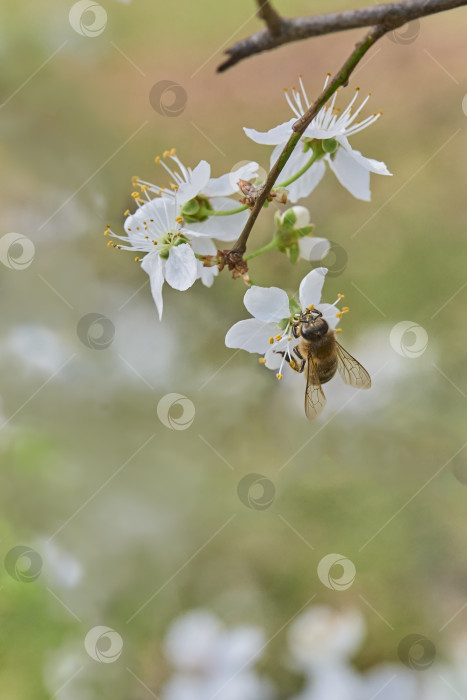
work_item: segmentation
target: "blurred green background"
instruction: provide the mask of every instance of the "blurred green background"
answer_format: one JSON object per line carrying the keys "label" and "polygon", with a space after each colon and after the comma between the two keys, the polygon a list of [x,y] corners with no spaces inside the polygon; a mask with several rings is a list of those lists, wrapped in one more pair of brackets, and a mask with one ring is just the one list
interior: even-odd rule
{"label": "blurred green background", "polygon": [[[467,623],[465,610],[445,625],[467,600],[466,546],[467,460],[463,450],[467,380],[465,357],[466,112],[465,8],[423,20],[413,40],[383,38],[362,63],[350,86],[373,92],[368,111],[383,109],[383,118],[351,141],[366,155],[386,162],[394,178],[372,177],[372,203],[357,202],[328,174],[307,202],[317,233],[341,245],[349,259],[343,271],[325,282],[326,301],[343,292],[351,312],[344,320],[341,341],[375,375],[372,393],[356,396],[337,379],[329,386],[327,412],[313,425],[302,416],[302,382],[278,382],[247,353],[234,354],[223,345],[226,330],[247,314],[241,301],[246,287],[223,272],[210,290],[199,284],[183,295],[166,287],[164,319],[159,324],[145,275],[127,253],[107,249],[102,234],[107,223],[119,231],[130,200],[132,174],[158,181],[154,156],[173,146],[186,165],[207,159],[215,176],[227,172],[240,160],[253,159],[268,167],[270,151],[247,140],[242,126],[265,130],[291,116],[281,91],[303,75],[309,94],[318,95],[325,73],[339,68],[361,31],[319,38],[255,57],[219,76],[215,71],[225,47],[259,28],[252,0],[229,3],[196,2],[106,1],[107,25],[97,37],[80,36],[68,23],[69,3],[47,0],[33,5],[4,0],[0,8],[2,205],[2,233],[19,232],[34,241],[35,261],[23,271],[1,265],[2,327],[0,534],[2,558],[17,545],[31,546],[44,560],[40,576],[29,584],[14,579],[1,565],[0,698],[47,699],[68,683],[55,697],[150,698],[127,667],[157,694],[168,673],[160,643],[171,620],[192,607],[207,606],[229,623],[257,622],[270,638],[316,593],[314,603],[361,607],[368,622],[368,639],[355,662],[362,670],[384,660],[397,662],[397,644],[407,634],[418,631],[434,641],[439,655]],[[295,291],[310,264],[291,265],[273,252],[251,263],[254,281]],[[125,644],[119,663],[98,665],[84,653],[83,638],[95,624],[118,629]],[[339,552],[356,564],[356,582],[345,591],[328,590],[317,577],[317,563],[329,552]],[[188,430],[169,430],[157,419],[157,401],[172,391],[188,396],[196,408],[195,420]],[[405,319],[423,327],[430,337],[426,351],[417,358],[402,357],[388,343],[391,328]],[[267,510],[248,509],[236,494],[240,479],[250,473],[264,474],[275,486],[275,500]],[[115,339],[105,350],[86,347],[76,335],[79,318],[94,312],[107,316],[115,327]],[[157,114],[148,100],[152,85],[171,79],[187,91],[186,109],[175,118]],[[264,667],[286,698],[297,682],[282,664],[285,627],[267,647]],[[253,249],[270,240],[272,211],[264,211],[251,239]],[[277,0],[277,8],[289,17],[310,14],[310,2]],[[313,13],[351,8],[354,2],[313,2]]]}

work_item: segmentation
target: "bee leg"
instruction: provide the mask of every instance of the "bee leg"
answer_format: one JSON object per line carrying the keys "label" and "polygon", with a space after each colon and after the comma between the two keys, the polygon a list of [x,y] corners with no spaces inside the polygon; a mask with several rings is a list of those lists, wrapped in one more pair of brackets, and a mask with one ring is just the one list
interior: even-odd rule
{"label": "bee leg", "polygon": [[292,325],[292,333],[294,337],[294,338],[298,339],[300,336],[298,329],[299,324],[298,323]]}
{"label": "bee leg", "polygon": [[294,365],[293,369],[298,372],[301,373],[304,371],[306,363],[306,359],[302,356],[298,348],[298,346],[293,347],[293,351],[300,361],[300,364],[295,363],[293,359]]}

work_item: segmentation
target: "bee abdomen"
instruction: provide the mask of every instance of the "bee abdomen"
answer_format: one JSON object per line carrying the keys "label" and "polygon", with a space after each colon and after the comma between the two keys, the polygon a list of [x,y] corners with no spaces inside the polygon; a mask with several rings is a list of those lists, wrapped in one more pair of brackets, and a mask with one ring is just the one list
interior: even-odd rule
{"label": "bee abdomen", "polygon": [[336,373],[337,369],[337,358],[333,358],[328,360],[321,360],[317,362],[317,367],[319,378],[322,384],[326,383],[332,379]]}

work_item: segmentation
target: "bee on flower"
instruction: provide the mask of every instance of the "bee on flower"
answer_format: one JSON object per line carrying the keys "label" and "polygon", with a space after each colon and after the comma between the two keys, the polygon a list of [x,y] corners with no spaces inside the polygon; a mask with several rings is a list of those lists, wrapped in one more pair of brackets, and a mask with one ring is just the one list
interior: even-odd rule
{"label": "bee on flower", "polygon": [[335,330],[340,319],[350,309],[344,305],[340,310],[338,305],[344,297],[341,293],[333,304],[321,303],[321,295],[327,268],[319,267],[304,276],[299,289],[299,303],[280,288],[274,287],[265,288],[253,286],[245,294],[244,303],[253,318],[237,322],[228,332],[225,339],[226,347],[243,349],[251,353],[260,353],[259,362],[268,368],[277,370],[276,377],[282,380],[284,368],[289,367],[294,371],[305,374],[306,379],[305,402],[305,413],[310,420],[314,418],[323,410],[326,400],[322,386],[338,372],[345,383],[357,388],[371,388],[371,379],[365,369],[337,342],[336,335],[340,330]]}

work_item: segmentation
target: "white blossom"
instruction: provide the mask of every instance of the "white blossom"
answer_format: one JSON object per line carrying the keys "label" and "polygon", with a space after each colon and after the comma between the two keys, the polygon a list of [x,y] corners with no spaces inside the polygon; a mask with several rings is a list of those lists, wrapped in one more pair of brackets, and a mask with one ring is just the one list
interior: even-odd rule
{"label": "white blossom", "polygon": [[[378,119],[381,113],[375,113],[359,122],[358,117],[369,98],[369,94],[358,107],[354,107],[360,92],[357,87],[354,97],[342,112],[335,107],[338,90],[334,95],[329,104],[324,106],[314,118],[304,133],[281,173],[281,182],[284,182],[298,173],[310,160],[313,154],[313,143],[333,139],[337,150],[327,153],[313,163],[296,181],[286,185],[290,201],[295,202],[311,193],[320,182],[325,172],[325,163],[329,166],[341,184],[356,198],[366,201],[371,200],[370,183],[370,172],[385,175],[391,175],[384,163],[364,156],[350,145],[348,138],[371,125]],[[300,90],[292,89],[291,97],[286,90],[286,99],[294,115],[291,119],[272,128],[266,132],[260,132],[250,128],[243,129],[248,137],[257,143],[276,146],[271,155],[271,166],[275,163],[292,133],[292,126],[311,106],[301,78],[299,78]],[[329,80],[329,75],[325,83],[325,88]]]}

